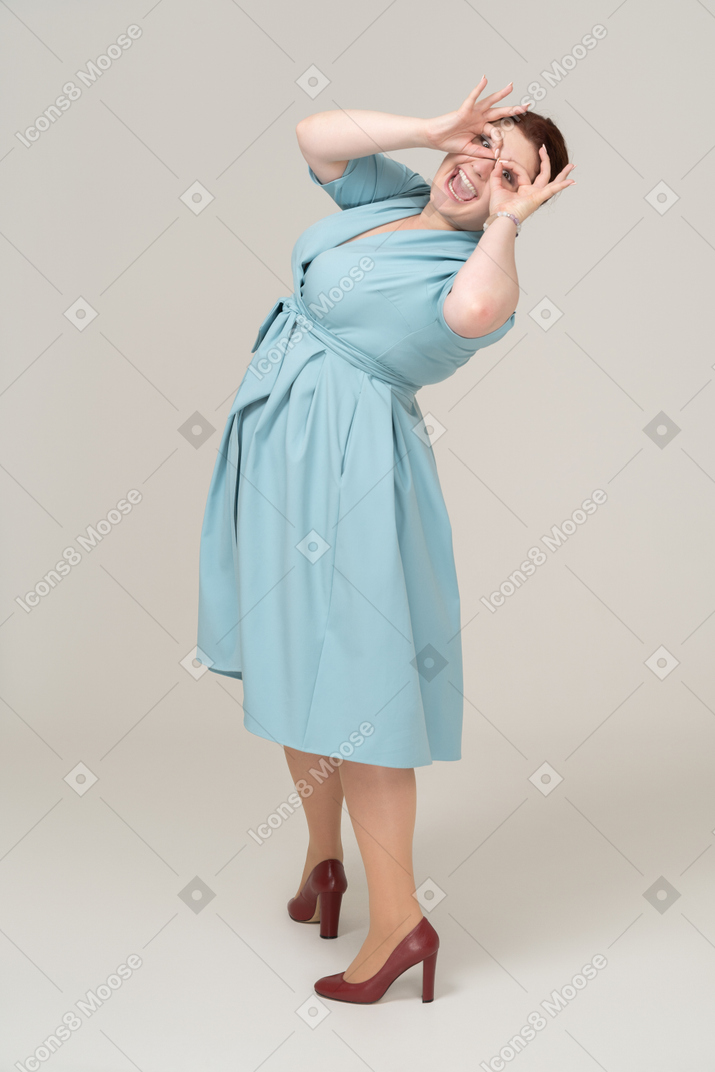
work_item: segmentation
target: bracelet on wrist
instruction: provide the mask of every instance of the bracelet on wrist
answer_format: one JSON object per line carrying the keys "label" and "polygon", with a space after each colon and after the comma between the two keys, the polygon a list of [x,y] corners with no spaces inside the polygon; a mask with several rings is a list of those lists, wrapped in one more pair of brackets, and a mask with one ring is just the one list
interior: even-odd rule
{"label": "bracelet on wrist", "polygon": [[485,230],[493,220],[500,216],[504,216],[510,218],[514,223],[516,227],[516,234],[517,238],[521,229],[521,222],[516,215],[505,211],[498,211],[500,212],[493,213],[489,216],[483,225],[483,230]]}

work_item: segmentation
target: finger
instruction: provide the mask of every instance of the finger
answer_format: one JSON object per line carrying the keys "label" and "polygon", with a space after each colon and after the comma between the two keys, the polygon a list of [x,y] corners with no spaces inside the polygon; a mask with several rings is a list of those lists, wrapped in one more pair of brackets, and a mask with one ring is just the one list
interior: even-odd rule
{"label": "finger", "polygon": [[515,114],[521,114],[529,110],[529,105],[515,105],[515,106],[499,108],[491,108],[485,117],[491,121],[494,121]]}
{"label": "finger", "polygon": [[550,184],[539,193],[539,208],[543,204],[550,200],[553,196],[569,186],[576,184],[575,180],[568,179],[562,182],[555,182]]}
{"label": "finger", "polygon": [[571,185],[576,184],[576,181],[571,179],[567,179],[563,181],[550,183],[544,190],[548,193],[548,197],[550,197]]}
{"label": "finger", "polygon": [[510,82],[504,89],[494,92],[483,100],[479,105],[486,105],[493,101],[496,102],[512,92],[513,88],[513,82]]}
{"label": "finger", "polygon": [[513,193],[510,187],[506,184],[506,180],[504,178],[502,169],[500,167],[496,166],[492,171],[489,178],[490,189],[494,191],[498,189]]}
{"label": "finger", "polygon": [[504,136],[504,132],[500,125],[491,123],[487,120],[481,133],[492,141],[494,151],[493,158],[496,159],[500,154],[503,148]]}
{"label": "finger", "polygon": [[532,180],[525,168],[516,162],[504,157],[499,157],[497,161],[497,167],[500,171],[505,169],[511,171],[516,177],[518,186],[532,186]]}
{"label": "finger", "polygon": [[[486,152],[487,156],[493,163],[499,154],[499,150],[501,146],[502,134],[501,129],[497,126],[492,126],[489,124],[484,124],[482,128],[474,132],[472,143]],[[480,139],[486,139],[492,142],[492,146],[483,146]]]}
{"label": "finger", "polygon": [[462,107],[472,107],[474,103],[486,84],[486,76],[484,75],[478,84],[471,92],[465,100]]}
{"label": "finger", "polygon": [[474,158],[487,159],[493,164],[495,163],[495,152],[490,148],[480,145],[476,145],[472,142],[469,142],[463,147],[462,152]]}
{"label": "finger", "polygon": [[567,177],[576,165],[575,163],[569,163],[558,174],[553,181],[560,181],[564,178]]}
{"label": "finger", "polygon": [[536,179],[534,185],[544,185],[549,182],[551,175],[551,165],[549,156],[544,144],[542,144],[539,150],[539,154],[541,162],[541,166],[539,174]]}
{"label": "finger", "polygon": [[524,184],[536,187],[542,189],[548,184],[550,176],[550,165],[548,161],[548,154],[543,146],[539,149],[540,169],[534,180],[532,179],[521,165],[511,159],[505,158],[500,158],[502,163],[520,176],[524,176]]}

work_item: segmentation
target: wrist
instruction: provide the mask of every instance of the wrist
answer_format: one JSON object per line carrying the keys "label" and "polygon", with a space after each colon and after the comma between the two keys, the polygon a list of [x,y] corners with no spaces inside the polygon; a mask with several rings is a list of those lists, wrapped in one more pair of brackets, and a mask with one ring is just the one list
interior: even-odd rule
{"label": "wrist", "polygon": [[434,146],[430,131],[430,126],[431,120],[423,118],[415,118],[414,121],[415,126],[414,131],[415,140],[414,147],[425,148],[434,148]]}
{"label": "wrist", "polygon": [[510,209],[498,209],[489,214],[483,225],[484,231],[494,223],[498,223],[499,220],[504,220],[505,224],[499,225],[504,229],[513,232],[515,237],[520,233],[522,221],[517,213]]}
{"label": "wrist", "polygon": [[489,215],[493,217],[499,212],[506,212],[517,217],[522,224],[531,213],[531,210],[522,204],[516,204],[507,201],[502,203],[490,204],[489,209]]}

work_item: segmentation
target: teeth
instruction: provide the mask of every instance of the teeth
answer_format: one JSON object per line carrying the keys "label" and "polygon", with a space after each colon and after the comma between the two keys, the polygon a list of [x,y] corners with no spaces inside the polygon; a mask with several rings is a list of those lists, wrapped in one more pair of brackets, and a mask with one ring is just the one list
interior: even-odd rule
{"label": "teeth", "polygon": [[458,168],[459,173],[464,184],[472,193],[476,195],[477,191],[473,185],[469,180],[464,172],[461,168]]}
{"label": "teeth", "polygon": [[[462,169],[458,168],[458,172],[465,187],[477,197],[477,192],[473,185],[469,180]],[[454,176],[448,184],[450,190],[457,200],[464,201],[466,200],[458,196],[455,191],[453,186]]]}

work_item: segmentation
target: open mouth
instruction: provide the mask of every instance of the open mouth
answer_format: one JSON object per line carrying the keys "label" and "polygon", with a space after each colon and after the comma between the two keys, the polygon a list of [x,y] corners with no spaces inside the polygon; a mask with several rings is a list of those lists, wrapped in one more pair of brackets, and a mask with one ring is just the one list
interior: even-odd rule
{"label": "open mouth", "polygon": [[461,202],[466,202],[474,199],[478,197],[478,193],[474,186],[462,168],[458,166],[449,177],[446,184],[448,191],[455,200]]}

